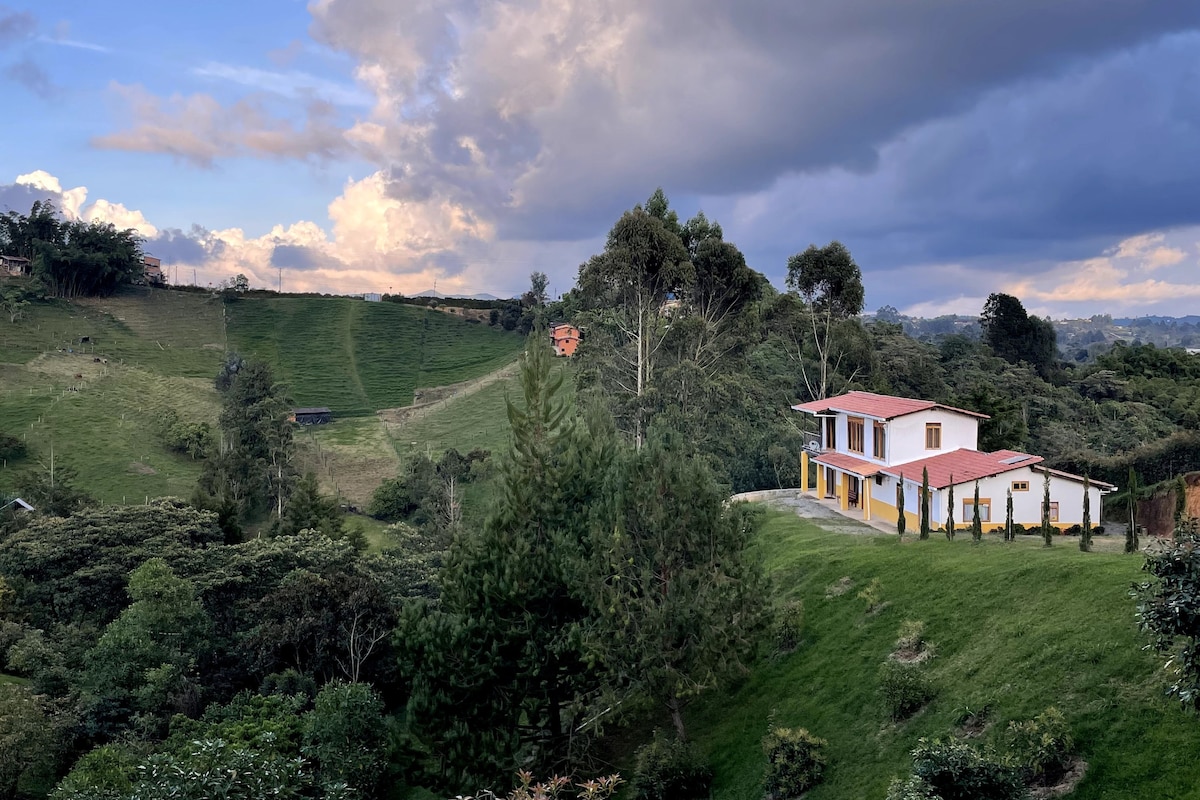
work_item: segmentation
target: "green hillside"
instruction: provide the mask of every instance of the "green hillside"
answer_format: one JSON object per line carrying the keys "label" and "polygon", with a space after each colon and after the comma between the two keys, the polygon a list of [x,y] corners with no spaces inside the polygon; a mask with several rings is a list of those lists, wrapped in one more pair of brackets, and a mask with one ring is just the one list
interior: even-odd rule
{"label": "green hillside", "polygon": [[300,436],[301,445],[313,451],[322,436],[346,445],[334,469],[322,469],[331,451],[302,452],[306,465],[317,470],[331,490],[341,479],[354,488],[350,499],[359,501],[400,464],[382,424],[366,416],[380,408],[409,405],[415,388],[436,387],[479,377],[513,361],[522,344],[521,338],[427,309],[338,298],[243,298],[228,304],[207,294],[141,289],[113,298],[33,304],[15,325],[0,319],[0,430],[27,438],[33,456],[0,470],[0,493],[11,487],[18,471],[48,462],[52,444],[56,462],[78,471],[78,485],[105,502],[142,502],[146,496],[189,495],[202,464],[163,447],[155,421],[162,411],[173,410],[185,419],[216,424],[220,404],[212,382],[228,347],[272,362],[280,379],[288,381],[297,404],[331,406],[344,419],[313,436]]}
{"label": "green hillside", "polygon": [[246,356],[261,357],[276,365],[279,377],[288,383],[293,400],[300,406],[330,406],[338,416],[363,416],[380,409],[410,405],[416,388],[441,386],[481,376],[514,360],[522,345],[521,338],[428,309],[389,303],[370,303],[347,298],[283,298],[242,298],[227,305],[229,346]]}
{"label": "green hillside", "polygon": [[[1053,704],[1068,717],[1080,754],[1091,766],[1072,799],[1197,797],[1200,773],[1200,721],[1163,697],[1164,674],[1136,627],[1129,586],[1140,577],[1141,556],[1080,553],[1071,541],[1044,550],[1031,538],[1016,543],[931,540],[898,542],[896,536],[853,536],[831,533],[792,515],[772,512],[761,538],[762,554],[780,600],[799,599],[805,604],[803,642],[794,654],[761,662],[735,691],[703,700],[688,717],[689,731],[714,763],[716,800],[760,800],[763,757],[759,744],[772,711],[778,724],[802,726],[829,741],[830,765],[825,782],[805,795],[806,800],[884,798],[890,779],[908,772],[910,751],[919,738],[950,735],[965,711],[991,707],[991,727],[980,741],[994,740],[1010,720],[1030,718]],[[889,723],[878,696],[877,669],[893,647],[901,621],[922,620],[936,654],[928,666],[939,692],[932,704],[904,723]],[[878,578],[883,610],[871,616],[858,592]],[[853,585],[839,596],[828,589],[847,577]]]}

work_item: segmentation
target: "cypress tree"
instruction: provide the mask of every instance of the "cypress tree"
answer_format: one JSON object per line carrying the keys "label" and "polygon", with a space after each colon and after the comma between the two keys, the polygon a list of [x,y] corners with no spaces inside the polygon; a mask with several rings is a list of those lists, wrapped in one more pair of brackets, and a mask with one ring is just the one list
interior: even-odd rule
{"label": "cypress tree", "polygon": [[906,530],[904,483],[903,473],[901,472],[897,485],[896,492],[896,505],[898,514],[897,523],[897,531],[901,540]]}
{"label": "cypress tree", "polygon": [[1015,536],[1013,514],[1013,500],[1011,488],[1008,488],[1006,496],[1006,506],[1005,541],[1010,542],[1015,540]]}
{"label": "cypress tree", "polygon": [[974,488],[974,497],[973,499],[974,505],[971,531],[973,540],[978,543],[982,538],[982,522],[979,509],[980,503],[979,484],[977,479]]}
{"label": "cypress tree", "polygon": [[931,530],[929,479],[927,467],[923,469],[920,503],[920,529],[919,538],[922,540],[928,540]]}
{"label": "cypress tree", "polygon": [[1091,547],[1092,525],[1091,520],[1090,497],[1090,479],[1085,474],[1083,488],[1084,492],[1080,538],[1079,546],[1081,551],[1090,553]]}
{"label": "cypress tree", "polygon": [[1051,502],[1050,497],[1050,474],[1048,470],[1044,474],[1042,508],[1041,527],[1041,531],[1045,548],[1053,545],[1052,539],[1053,531],[1051,524],[1050,515]]}
{"label": "cypress tree", "polygon": [[1139,549],[1139,545],[1137,529],[1137,511],[1136,507],[1138,490],[1136,473],[1132,465],[1129,470],[1128,509],[1128,525],[1124,550],[1125,553],[1136,553]]}
{"label": "cypress tree", "polygon": [[950,476],[950,485],[948,489],[947,519],[946,526],[946,535],[948,540],[953,541],[955,534],[954,499],[954,484],[953,473]]}

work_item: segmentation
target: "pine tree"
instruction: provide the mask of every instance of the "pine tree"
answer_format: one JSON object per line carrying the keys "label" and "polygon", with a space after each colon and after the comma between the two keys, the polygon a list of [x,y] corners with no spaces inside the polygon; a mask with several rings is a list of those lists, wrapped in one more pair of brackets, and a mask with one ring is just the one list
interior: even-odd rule
{"label": "pine tree", "polygon": [[605,666],[614,695],[625,697],[632,690],[662,704],[670,714],[679,740],[687,739],[681,711],[690,700],[744,670],[765,617],[763,579],[757,564],[746,551],[760,518],[746,503],[730,504],[703,461],[690,456],[677,433],[667,437],[653,436],[637,453],[629,453],[623,465],[613,517],[599,525],[594,574],[595,601],[601,617],[589,637],[592,654]]}
{"label": "pine tree", "polygon": [[898,514],[897,519],[897,531],[900,538],[902,539],[906,529],[905,503],[904,488],[904,480],[903,473],[901,472],[896,489],[896,505]]}
{"label": "pine tree", "polygon": [[982,522],[980,512],[980,505],[979,484],[977,479],[974,488],[972,527],[971,529],[973,541],[978,542],[982,540]]}
{"label": "pine tree", "polygon": [[1081,551],[1090,553],[1091,547],[1092,527],[1090,501],[1090,482],[1089,477],[1085,474],[1083,485],[1084,496],[1083,500],[1082,519],[1079,546]]}
{"label": "pine tree", "polygon": [[953,541],[955,534],[954,501],[954,484],[953,473],[950,476],[950,484],[948,488],[947,516],[946,529],[946,536],[948,540]]}
{"label": "pine tree", "polygon": [[930,494],[928,470],[926,466],[923,470],[920,503],[920,529],[919,538],[926,541],[929,537],[931,529],[930,506]]}
{"label": "pine tree", "polygon": [[1011,487],[1007,491],[1006,502],[1005,542],[1010,542],[1015,540],[1015,534],[1013,514],[1013,500]]}
{"label": "pine tree", "polygon": [[1051,505],[1050,492],[1050,474],[1047,470],[1044,474],[1042,507],[1041,526],[1041,530],[1044,546],[1049,548],[1053,543],[1053,530],[1050,518]]}
{"label": "pine tree", "polygon": [[1132,465],[1129,470],[1128,509],[1128,525],[1124,550],[1125,553],[1134,553],[1139,551],[1139,539],[1137,529],[1137,508],[1136,508],[1138,493],[1137,475]]}
{"label": "pine tree", "polygon": [[583,598],[592,506],[604,507],[615,438],[599,419],[590,420],[587,432],[577,431],[572,406],[559,398],[564,375],[554,374],[547,339],[536,331],[529,340],[521,371],[523,406],[508,402],[513,446],[501,468],[499,499],[482,529],[463,526],[453,541],[442,576],[441,609],[413,604],[401,626],[402,666],[412,686],[408,710],[413,730],[443,761],[437,766],[448,786],[460,788],[466,780],[495,780],[511,774],[523,761],[545,770],[561,762],[585,699],[599,688],[599,677],[580,647],[581,632],[593,614]]}

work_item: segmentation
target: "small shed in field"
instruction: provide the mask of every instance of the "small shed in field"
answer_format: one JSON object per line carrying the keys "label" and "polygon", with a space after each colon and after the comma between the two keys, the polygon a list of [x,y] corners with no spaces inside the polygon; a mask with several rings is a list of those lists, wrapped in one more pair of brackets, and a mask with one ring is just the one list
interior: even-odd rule
{"label": "small shed in field", "polygon": [[305,425],[326,424],[332,422],[332,413],[330,409],[326,407],[310,407],[293,409],[290,420],[298,424]]}

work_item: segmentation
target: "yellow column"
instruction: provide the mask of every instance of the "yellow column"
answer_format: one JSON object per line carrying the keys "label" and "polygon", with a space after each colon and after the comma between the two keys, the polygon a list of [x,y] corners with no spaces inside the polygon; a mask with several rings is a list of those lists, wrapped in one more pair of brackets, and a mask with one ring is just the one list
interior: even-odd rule
{"label": "yellow column", "polygon": [[870,521],[871,517],[871,478],[865,478],[862,480],[863,490],[863,504],[864,520]]}
{"label": "yellow column", "polygon": [[801,483],[800,487],[801,491],[806,493],[809,488],[808,482],[809,464],[809,457],[807,451],[802,451],[800,463],[801,475]]}
{"label": "yellow column", "polygon": [[849,475],[843,471],[841,478],[840,506],[843,511],[848,510],[849,484]]}
{"label": "yellow column", "polygon": [[826,490],[825,475],[826,471],[824,467],[818,463],[817,468],[817,495],[819,499],[823,499],[826,495]]}

